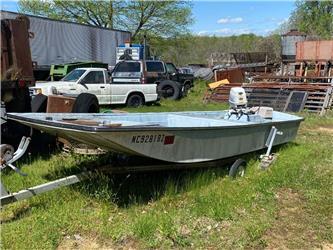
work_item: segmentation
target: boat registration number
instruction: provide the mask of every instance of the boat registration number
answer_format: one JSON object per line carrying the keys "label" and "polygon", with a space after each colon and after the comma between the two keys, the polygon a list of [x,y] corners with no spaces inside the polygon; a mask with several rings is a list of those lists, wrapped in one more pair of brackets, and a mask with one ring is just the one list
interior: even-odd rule
{"label": "boat registration number", "polygon": [[131,144],[132,143],[137,143],[135,144],[141,143],[139,144],[146,143],[162,143],[165,145],[174,144],[174,140],[175,136],[167,136],[163,134],[158,134],[160,135],[138,135],[132,136]]}

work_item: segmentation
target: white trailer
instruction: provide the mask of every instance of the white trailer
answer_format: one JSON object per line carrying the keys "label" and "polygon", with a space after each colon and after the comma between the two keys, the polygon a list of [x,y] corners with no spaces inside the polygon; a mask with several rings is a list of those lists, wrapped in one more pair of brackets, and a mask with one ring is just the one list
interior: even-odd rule
{"label": "white trailer", "polygon": [[[30,47],[33,61],[41,68],[45,67],[46,68],[53,64],[61,64],[79,61],[97,61],[109,64],[110,65],[115,65],[116,61],[116,48],[131,38],[131,33],[127,31],[105,28],[65,21],[52,19],[30,15],[26,15],[30,21],[30,28],[29,30],[32,34],[32,39],[30,39]],[[5,19],[8,18],[13,19],[20,15],[19,13],[4,11],[0,11],[1,19]]]}

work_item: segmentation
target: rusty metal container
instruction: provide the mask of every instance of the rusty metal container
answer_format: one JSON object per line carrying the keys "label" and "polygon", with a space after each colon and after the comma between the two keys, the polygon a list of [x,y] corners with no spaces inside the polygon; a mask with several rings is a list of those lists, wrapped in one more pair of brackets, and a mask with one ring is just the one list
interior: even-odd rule
{"label": "rusty metal container", "polygon": [[[33,82],[34,78],[33,75],[32,62],[30,50],[28,26],[25,20],[19,19],[5,19],[1,21],[1,70],[2,74],[5,74],[7,70],[11,69],[17,71],[16,75],[17,79],[23,79],[28,81]],[[12,74],[11,78],[15,76]],[[15,79],[6,79],[9,80],[13,80]]]}
{"label": "rusty metal container", "polygon": [[281,55],[282,61],[288,62],[289,61],[293,61],[295,60],[296,52],[296,43],[302,41],[304,41],[306,38],[306,34],[298,31],[296,30],[290,30],[289,32],[281,36],[281,41],[282,51]]}
{"label": "rusty metal container", "polygon": [[46,112],[49,113],[71,113],[75,100],[75,98],[71,97],[64,96],[58,95],[52,95],[48,96],[47,104],[47,108]]}
{"label": "rusty metal container", "polygon": [[333,40],[322,40],[320,41],[309,41],[297,42],[296,45],[296,60],[299,61],[329,61],[333,60]]}
{"label": "rusty metal container", "polygon": [[219,81],[225,79],[229,79],[227,80],[231,83],[240,83],[244,82],[245,78],[245,76],[244,71],[238,68],[233,68],[235,69],[230,69],[218,71],[215,71],[215,81]]}

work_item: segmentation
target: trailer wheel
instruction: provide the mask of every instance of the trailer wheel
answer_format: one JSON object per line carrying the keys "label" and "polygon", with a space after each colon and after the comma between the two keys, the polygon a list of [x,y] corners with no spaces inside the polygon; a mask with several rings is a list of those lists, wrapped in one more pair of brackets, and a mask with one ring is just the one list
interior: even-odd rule
{"label": "trailer wheel", "polygon": [[229,173],[229,177],[234,178],[239,177],[243,177],[245,173],[246,165],[246,161],[242,159],[237,159],[230,168]]}
{"label": "trailer wheel", "polygon": [[187,82],[187,83],[184,84],[183,96],[187,96],[189,91],[190,91],[191,88],[191,84]]}
{"label": "trailer wheel", "polygon": [[131,94],[128,98],[126,104],[129,107],[139,107],[143,105],[144,103],[145,102],[143,97],[141,96],[143,95],[137,94]]}
{"label": "trailer wheel", "polygon": [[158,85],[157,90],[158,88],[158,92],[162,98],[165,98],[175,100],[180,98],[181,90],[181,86],[179,83],[172,81],[164,81],[159,84]]}
{"label": "trailer wheel", "polygon": [[39,94],[32,98],[31,103],[31,111],[33,112],[42,113],[44,112],[45,114],[47,107],[47,96],[46,96],[42,94]]}
{"label": "trailer wheel", "polygon": [[72,109],[72,113],[99,113],[99,103],[97,98],[95,95],[88,93],[82,93],[78,95],[75,101]]}

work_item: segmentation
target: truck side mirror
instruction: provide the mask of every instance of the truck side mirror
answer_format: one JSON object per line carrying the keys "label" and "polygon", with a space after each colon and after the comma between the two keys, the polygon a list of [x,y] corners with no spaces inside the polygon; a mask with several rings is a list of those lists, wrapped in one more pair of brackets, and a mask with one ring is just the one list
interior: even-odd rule
{"label": "truck side mirror", "polygon": [[86,86],[87,80],[86,82],[85,78],[84,78],[77,83],[80,84],[87,89],[88,89],[87,84]]}
{"label": "truck side mirror", "polygon": [[78,82],[80,84],[85,85],[87,82],[84,77],[83,79]]}

